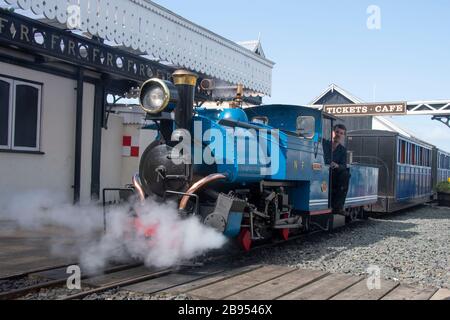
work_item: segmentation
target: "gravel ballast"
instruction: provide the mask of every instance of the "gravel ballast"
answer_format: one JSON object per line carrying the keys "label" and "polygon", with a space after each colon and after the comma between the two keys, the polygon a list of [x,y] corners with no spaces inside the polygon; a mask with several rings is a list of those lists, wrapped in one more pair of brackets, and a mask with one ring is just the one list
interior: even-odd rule
{"label": "gravel ballast", "polygon": [[41,279],[35,279],[27,277],[23,277],[23,278],[7,280],[0,280],[0,293],[16,290],[35,285],[40,284],[46,282],[45,280]]}
{"label": "gravel ballast", "polygon": [[294,266],[298,268],[320,270],[336,273],[345,273],[355,275],[368,275],[368,268],[372,266],[380,268],[382,278],[420,287],[450,288],[450,209],[423,206],[398,213],[358,222],[331,233],[315,234],[295,242],[273,248],[260,250],[244,259],[256,263]]}
{"label": "gravel ballast", "polygon": [[168,293],[150,294],[141,293],[137,292],[133,292],[119,289],[115,289],[102,293],[96,294],[92,294],[84,298],[84,300],[191,300],[191,298],[184,294],[172,294]]}

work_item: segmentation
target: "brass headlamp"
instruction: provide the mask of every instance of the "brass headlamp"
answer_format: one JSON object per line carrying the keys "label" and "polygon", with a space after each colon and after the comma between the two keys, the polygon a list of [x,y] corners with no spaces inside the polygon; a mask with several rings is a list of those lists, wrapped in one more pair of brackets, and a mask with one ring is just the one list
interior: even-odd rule
{"label": "brass headlamp", "polygon": [[148,113],[153,114],[157,114],[163,112],[167,107],[171,103],[177,103],[179,99],[179,94],[177,89],[174,84],[169,81],[162,80],[157,78],[153,78],[146,81],[141,87],[139,95],[139,101],[142,109]]}

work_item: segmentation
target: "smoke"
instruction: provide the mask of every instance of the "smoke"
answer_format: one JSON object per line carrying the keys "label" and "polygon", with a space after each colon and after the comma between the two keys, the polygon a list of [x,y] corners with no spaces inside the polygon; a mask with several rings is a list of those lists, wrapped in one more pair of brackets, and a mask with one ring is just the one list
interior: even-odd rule
{"label": "smoke", "polygon": [[103,209],[97,205],[75,206],[65,203],[63,198],[52,192],[46,191],[36,191],[28,194],[22,194],[11,199],[5,209],[0,212],[0,219],[12,220],[22,229],[37,231],[48,231],[49,227],[56,228],[57,234],[52,240],[51,251],[54,256],[74,257],[78,259],[83,271],[89,273],[97,273],[104,269],[111,261],[126,261],[131,258],[144,262],[146,266],[163,267],[173,266],[202,254],[210,250],[222,247],[226,243],[226,238],[216,231],[204,225],[195,217],[181,218],[178,214],[176,203],[159,203],[152,199],[147,199],[144,204],[132,204],[139,214],[139,219],[134,219],[131,214],[130,204],[109,208],[107,215],[107,230],[103,233]]}

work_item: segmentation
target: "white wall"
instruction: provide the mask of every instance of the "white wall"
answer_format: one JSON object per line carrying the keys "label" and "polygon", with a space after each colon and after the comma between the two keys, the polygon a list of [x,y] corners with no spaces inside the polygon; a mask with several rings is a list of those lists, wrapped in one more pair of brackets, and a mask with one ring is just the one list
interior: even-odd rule
{"label": "white wall", "polygon": [[[76,111],[76,84],[75,80],[0,62],[0,74],[37,82],[43,83],[42,95],[41,128],[40,146],[43,154],[32,154],[0,152],[0,209],[9,202],[11,195],[42,190],[51,191],[69,203],[73,201],[75,133]],[[140,126],[123,126],[123,117],[111,114],[108,120],[108,130],[102,129],[100,188],[113,188],[122,187],[131,182],[132,175],[138,171],[140,158],[128,158],[122,156],[122,141],[123,135],[139,135],[140,157],[145,149],[155,138],[157,132],[149,130],[140,130]],[[82,205],[90,202],[91,185],[93,117],[95,89],[93,84],[85,83],[83,99],[82,155],[81,168],[81,191],[80,198]]]}
{"label": "white wall", "polygon": [[384,123],[377,117],[373,117],[372,124],[372,129],[375,130],[391,131],[394,132],[391,127],[388,126]]}
{"label": "white wall", "polygon": [[[57,194],[61,194],[67,201],[73,201],[74,155],[75,133],[76,95],[76,81],[42,72],[0,62],[0,74],[43,83],[42,96],[41,123],[41,131],[40,144],[43,155],[0,152],[0,205],[4,205],[12,194],[43,189],[53,191]],[[94,85],[85,83],[84,88],[83,110],[83,131],[81,185],[81,194],[83,203],[89,201],[90,196],[91,156],[94,92]]]}
{"label": "white wall", "polygon": [[157,136],[158,132],[155,130],[140,130],[140,137],[139,141],[140,147],[140,157],[141,157],[146,148],[153,142],[154,142]]}
{"label": "white wall", "polygon": [[123,135],[135,136],[139,137],[139,157],[122,157],[122,186],[124,186],[131,183],[131,179],[135,173],[139,172],[139,166],[140,160],[144,151],[155,139],[157,135],[157,131],[153,130],[142,130],[140,125],[124,125],[123,131]]}
{"label": "white wall", "polygon": [[[139,170],[139,157],[134,157],[122,156],[122,168],[121,185],[124,186],[132,182],[132,178]],[[123,125],[123,135],[126,136],[139,137],[140,133],[140,129],[141,125]],[[140,150],[141,153],[141,147]]]}
{"label": "white wall", "polygon": [[139,166],[142,155],[146,148],[154,141],[157,136],[157,131],[153,130],[142,130],[140,125],[131,124],[123,125],[123,135],[134,136],[139,137],[139,157],[122,157],[122,180],[122,186],[124,186],[131,183],[132,178],[134,174],[139,172]]}
{"label": "white wall", "polygon": [[404,136],[409,137],[413,137],[413,135],[390,120],[386,117],[378,116],[374,116],[376,117],[373,117],[372,125],[372,129],[375,130],[381,130],[395,132],[399,133]]}

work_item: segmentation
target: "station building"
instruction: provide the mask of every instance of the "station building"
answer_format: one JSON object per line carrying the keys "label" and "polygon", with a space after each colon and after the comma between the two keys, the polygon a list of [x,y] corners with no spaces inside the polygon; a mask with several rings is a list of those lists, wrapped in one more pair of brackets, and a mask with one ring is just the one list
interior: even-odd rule
{"label": "station building", "polygon": [[[242,83],[246,89],[246,99],[258,101],[262,95],[270,95],[273,63],[262,55],[210,31],[150,1],[117,0],[113,2],[89,0],[75,1],[30,1],[0,0],[0,191],[0,206],[5,205],[12,196],[29,191],[47,190],[76,203],[86,203],[99,199],[103,188],[123,186],[134,172],[137,157],[143,150],[139,148],[139,140],[146,137],[136,134],[139,123],[132,114],[125,116],[125,110],[118,114],[112,105],[117,104],[120,110],[120,102],[112,99],[132,96],[141,83],[151,77],[169,79],[174,70],[182,68],[196,72],[201,79],[209,79],[228,88]],[[207,101],[222,94],[220,90],[207,91],[197,88],[196,101]],[[74,27],[70,10],[78,10]]]}
{"label": "station building", "polygon": [[[391,121],[387,117],[381,116],[359,116],[353,117],[349,117],[345,117],[345,124],[348,130],[348,131],[359,130],[380,130],[394,132],[398,133],[409,138],[414,136]],[[323,91],[323,92],[311,101],[308,105],[313,106],[333,105],[346,104],[361,104],[365,102],[349,92],[335,84],[332,84]]]}

